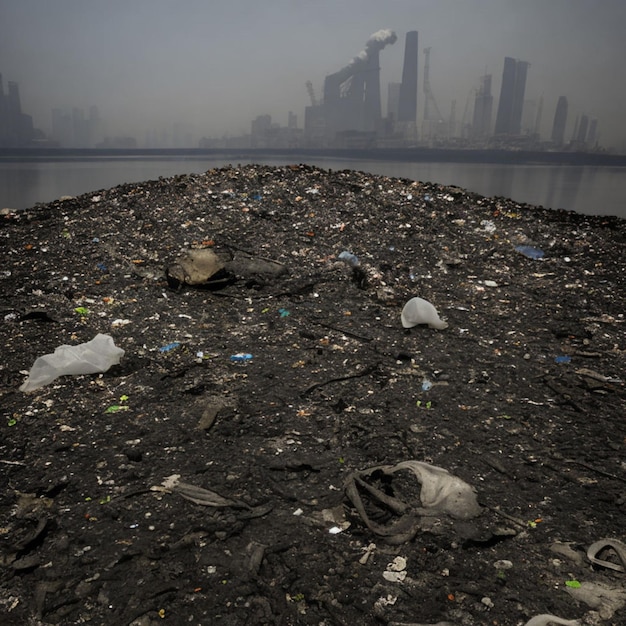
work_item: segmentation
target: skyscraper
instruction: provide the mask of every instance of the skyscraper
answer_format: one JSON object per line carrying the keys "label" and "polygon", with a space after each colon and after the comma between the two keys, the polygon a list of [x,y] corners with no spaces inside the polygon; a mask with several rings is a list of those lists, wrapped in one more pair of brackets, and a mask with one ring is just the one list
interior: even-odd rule
{"label": "skyscraper", "polygon": [[472,136],[476,138],[486,138],[490,133],[492,116],[493,98],[491,91],[492,74],[481,76],[481,83],[475,98],[472,131]]}
{"label": "skyscraper", "polygon": [[579,125],[578,127],[576,139],[578,143],[583,144],[587,141],[587,134],[589,123],[589,119],[587,115],[583,114],[580,119]]}
{"label": "skyscraper", "polygon": [[551,141],[557,146],[562,146],[564,143],[565,130],[566,126],[568,110],[568,102],[566,96],[560,96],[557,103],[552,130]]}
{"label": "skyscraper", "polygon": [[509,57],[505,57],[501,88],[495,127],[495,135],[520,135],[525,88],[528,68],[529,63]]}
{"label": "skyscraper", "polygon": [[398,122],[411,122],[415,123],[417,118],[417,96],[418,74],[418,31],[410,31],[406,33],[402,81],[400,87],[398,110]]}

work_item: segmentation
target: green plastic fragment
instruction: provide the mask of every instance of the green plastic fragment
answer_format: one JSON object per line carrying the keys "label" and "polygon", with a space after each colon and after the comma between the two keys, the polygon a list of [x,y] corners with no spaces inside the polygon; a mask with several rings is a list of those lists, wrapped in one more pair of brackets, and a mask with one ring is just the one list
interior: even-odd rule
{"label": "green plastic fragment", "polygon": [[570,588],[579,588],[581,587],[581,583],[577,580],[569,580],[565,582],[565,585]]}
{"label": "green plastic fragment", "polygon": [[80,306],[82,307],[77,307],[73,310],[77,313],[82,316],[86,315],[90,312],[89,311],[86,307],[84,307]]}
{"label": "green plastic fragment", "polygon": [[105,411],[105,413],[116,413],[120,411],[130,410],[128,409],[131,407],[124,405],[110,405]]}

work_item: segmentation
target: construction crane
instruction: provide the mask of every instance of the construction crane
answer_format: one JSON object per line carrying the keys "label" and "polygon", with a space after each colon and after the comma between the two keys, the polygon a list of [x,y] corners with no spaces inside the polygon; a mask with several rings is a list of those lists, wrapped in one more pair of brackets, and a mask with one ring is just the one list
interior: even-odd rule
{"label": "construction crane", "polygon": [[307,81],[306,86],[312,106],[316,107],[319,104],[316,98],[312,83],[311,81]]}
{"label": "construction crane", "polygon": [[[431,121],[435,121],[439,123],[443,121],[443,117],[440,112],[430,86],[429,76],[430,56],[431,47],[423,48],[423,52],[425,56],[424,67],[423,89],[425,101],[424,104],[424,120]],[[433,118],[432,111],[436,114],[436,118]]]}

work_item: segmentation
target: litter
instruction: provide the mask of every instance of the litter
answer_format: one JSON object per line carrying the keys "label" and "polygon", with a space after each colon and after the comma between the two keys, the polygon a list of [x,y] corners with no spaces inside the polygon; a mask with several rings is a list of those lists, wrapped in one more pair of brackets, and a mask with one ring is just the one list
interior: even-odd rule
{"label": "litter", "polygon": [[518,252],[529,258],[537,260],[543,258],[544,254],[543,250],[527,245],[519,245],[514,248]]}
{"label": "litter", "polygon": [[[351,474],[344,485],[345,494],[354,506],[365,524],[372,532],[385,538],[389,543],[398,544],[412,539],[420,528],[420,516],[432,517],[439,513],[446,514],[456,519],[467,520],[478,516],[482,510],[476,499],[476,493],[471,486],[442,468],[418,461],[410,460],[391,466],[387,465],[377,466]],[[410,470],[421,485],[418,504],[405,502],[390,494],[389,489],[394,487],[387,482],[397,471]],[[370,511],[373,506],[396,515],[396,520],[387,526],[372,521],[367,513],[361,493],[369,497]],[[385,492],[367,481],[375,480],[379,477],[385,477],[387,487]]]}
{"label": "litter", "polygon": [[580,626],[581,622],[578,620],[568,620],[548,614],[542,614],[532,618],[523,626],[555,626],[557,625],[562,626]]}
{"label": "litter", "polygon": [[626,603],[626,589],[619,587],[610,587],[601,583],[582,582],[579,588],[566,587],[565,591],[576,599],[586,604],[597,611],[602,619],[606,620],[611,619],[615,612],[621,609]]}
{"label": "litter", "polygon": [[[594,564],[620,572],[626,572],[626,544],[618,540],[608,538],[604,538],[593,543],[587,550],[587,558]],[[609,551],[613,552],[622,564],[610,562],[605,559],[599,559],[598,555],[603,553],[608,555]]]}
{"label": "litter", "polygon": [[27,380],[20,386],[20,391],[27,392],[43,387],[62,375],[79,375],[106,372],[110,367],[119,363],[121,358],[124,354],[124,350],[115,346],[113,338],[109,335],[97,334],[91,341],[77,345],[62,345],[56,348],[54,352],[37,358],[30,371]]}
{"label": "litter", "polygon": [[426,324],[431,328],[442,330],[447,328],[448,324],[441,320],[435,307],[428,301],[419,297],[414,297],[406,303],[401,313],[401,320],[403,328],[410,328],[417,325]]}
{"label": "litter", "polygon": [[164,353],[169,352],[181,346],[180,342],[173,342],[159,348],[159,352]]}
{"label": "litter", "polygon": [[359,266],[360,262],[357,256],[347,251],[343,251],[338,255],[338,259],[345,262],[349,266],[354,268]]}
{"label": "litter", "polygon": [[244,363],[249,361],[253,359],[253,355],[248,353],[239,353],[235,354],[233,354],[230,358],[231,362],[238,363]]}

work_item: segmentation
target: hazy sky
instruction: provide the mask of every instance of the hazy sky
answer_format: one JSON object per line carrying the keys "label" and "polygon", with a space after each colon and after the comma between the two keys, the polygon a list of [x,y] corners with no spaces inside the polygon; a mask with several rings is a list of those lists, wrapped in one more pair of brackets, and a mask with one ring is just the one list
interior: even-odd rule
{"label": "hazy sky", "polygon": [[405,36],[408,30],[419,30],[420,64],[420,90],[418,106],[422,110],[423,47],[431,46],[431,86],[442,114],[447,115],[454,98],[459,122],[482,73],[493,73],[492,91],[497,102],[505,55],[530,62],[526,99],[544,98],[543,135],[549,134],[558,95],[567,95],[570,108],[568,137],[577,114],[585,113],[598,118],[601,144],[626,148],[626,85],[624,69],[626,58],[626,0],[6,0],[0,0],[0,68],[5,86],[10,79],[19,83],[23,109],[34,116],[35,126],[50,131],[50,109],[97,106],[112,135],[132,134],[142,141],[146,130],[182,123],[193,129],[197,137],[249,133],[251,119],[267,112],[279,124],[286,125],[288,110],[297,114],[299,127],[304,123],[304,108],[309,102],[305,84],[309,79],[321,98],[324,76],[340,69],[362,50],[370,34],[386,27],[397,32],[398,42],[381,52],[381,88],[385,105],[388,82],[400,82]]}

